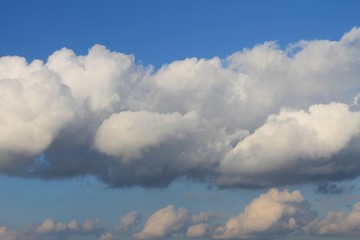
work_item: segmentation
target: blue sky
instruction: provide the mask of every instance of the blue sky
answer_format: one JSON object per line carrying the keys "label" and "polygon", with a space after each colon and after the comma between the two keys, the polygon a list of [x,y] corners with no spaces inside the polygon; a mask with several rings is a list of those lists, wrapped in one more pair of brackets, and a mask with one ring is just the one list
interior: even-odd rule
{"label": "blue sky", "polygon": [[[0,10],[0,72],[0,170],[0,240],[17,239],[104,239],[242,239],[248,237],[256,239],[325,239],[329,236],[340,237],[359,236],[360,222],[356,222],[360,170],[359,159],[360,108],[357,101],[360,95],[359,73],[360,61],[359,1],[75,1],[3,1]],[[329,230],[331,221],[327,214],[332,211],[342,211],[334,221],[337,229]],[[201,211],[208,217],[199,220]],[[156,213],[163,216],[154,221]],[[162,226],[158,231],[153,226]]]}
{"label": "blue sky", "polygon": [[8,1],[4,3],[1,12],[1,51],[3,55],[21,55],[29,59],[39,58],[45,60],[52,52],[63,47],[68,47],[80,54],[85,54],[90,46],[97,44],[103,44],[109,49],[135,55],[138,61],[142,61],[145,65],[152,64],[158,67],[177,59],[181,59],[194,56],[207,58],[215,56],[225,57],[246,47],[252,47],[265,41],[277,41],[283,46],[304,39],[337,39],[345,32],[356,26],[359,19],[356,13],[357,1],[346,1],[342,4],[338,1],[319,1],[315,3],[310,1],[230,1],[221,4],[217,1],[158,1],[154,2],[138,1],[109,1],[101,4],[97,1],[50,1],[40,0],[35,3],[24,1]]}

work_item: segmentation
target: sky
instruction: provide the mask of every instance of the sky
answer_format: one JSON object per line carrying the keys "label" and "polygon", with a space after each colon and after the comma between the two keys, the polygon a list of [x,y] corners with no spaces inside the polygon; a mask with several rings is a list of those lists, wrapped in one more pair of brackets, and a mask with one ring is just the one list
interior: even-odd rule
{"label": "sky", "polygon": [[138,1],[44,1],[6,0],[1,3],[0,14],[0,240],[146,240],[169,239],[179,240],[202,239],[275,239],[297,240],[352,239],[360,237],[360,151],[360,28],[359,1],[281,1],[230,1]]}

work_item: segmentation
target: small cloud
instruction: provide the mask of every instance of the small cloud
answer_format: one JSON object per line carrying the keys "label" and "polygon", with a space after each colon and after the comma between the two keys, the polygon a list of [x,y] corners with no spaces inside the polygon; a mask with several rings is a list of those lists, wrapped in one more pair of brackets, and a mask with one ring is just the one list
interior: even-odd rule
{"label": "small cloud", "polygon": [[167,238],[171,237],[180,233],[183,233],[191,222],[191,214],[188,210],[184,208],[179,208],[177,211],[171,204],[165,208],[163,208],[157,211],[151,216],[148,219],[145,224],[144,229],[140,232],[134,234],[134,238],[140,240],[156,239]]}
{"label": "small cloud", "polygon": [[213,233],[213,238],[218,239],[232,239],[255,238],[259,236],[264,236],[264,234],[286,235],[288,233],[294,232],[316,216],[314,212],[310,210],[310,205],[303,197],[299,191],[290,192],[286,190],[280,191],[277,189],[271,189],[266,193],[255,199],[248,205],[246,206],[244,211],[237,216],[230,219],[226,222],[225,226],[221,226],[215,229]]}
{"label": "small cloud", "polygon": [[87,234],[99,232],[101,230],[98,225],[100,221],[96,220],[95,221],[87,220],[83,223],[85,224],[79,225],[76,220],[72,220],[67,224],[60,222],[56,222],[50,218],[48,218],[41,224],[35,228],[36,233],[40,234],[41,235],[55,235],[59,234],[63,235],[82,234]]}
{"label": "small cloud", "polygon": [[120,223],[116,225],[116,229],[119,231],[129,231],[131,230],[133,226],[137,225],[139,223],[141,219],[141,215],[140,213],[136,211],[132,211],[124,216],[120,219]]}
{"label": "small cloud", "polygon": [[114,240],[116,239],[114,235],[113,234],[108,232],[109,233],[105,233],[103,234],[98,238],[96,239],[98,240]]}
{"label": "small cloud", "polygon": [[187,237],[194,238],[202,238],[208,236],[210,232],[209,227],[208,225],[204,223],[200,223],[200,224],[193,225],[188,228],[186,233]]}
{"label": "small cloud", "polygon": [[317,219],[310,222],[304,227],[304,232],[310,235],[327,236],[350,237],[360,237],[360,201],[353,206],[352,212],[347,213],[344,211],[329,211],[323,219]]}

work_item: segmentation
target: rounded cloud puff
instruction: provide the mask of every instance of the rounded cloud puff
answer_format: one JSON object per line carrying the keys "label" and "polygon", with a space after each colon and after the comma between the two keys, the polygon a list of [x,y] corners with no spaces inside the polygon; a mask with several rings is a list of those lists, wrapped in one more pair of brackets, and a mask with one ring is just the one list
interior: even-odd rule
{"label": "rounded cloud puff", "polygon": [[145,111],[141,111],[137,112],[122,112],[113,115],[102,123],[99,128],[95,138],[95,145],[100,151],[114,157],[120,157],[126,161],[127,161],[133,158],[141,158],[143,153],[147,148],[159,146],[162,142],[163,143],[172,139],[183,138],[196,127],[196,114],[192,113],[189,113],[183,116],[177,113],[169,114],[162,114]]}

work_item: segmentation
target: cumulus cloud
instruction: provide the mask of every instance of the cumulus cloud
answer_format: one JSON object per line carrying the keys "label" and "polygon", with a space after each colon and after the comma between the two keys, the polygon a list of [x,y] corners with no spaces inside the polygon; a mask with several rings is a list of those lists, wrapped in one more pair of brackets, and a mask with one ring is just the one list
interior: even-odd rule
{"label": "cumulus cloud", "polygon": [[[121,221],[122,227],[128,226],[129,233],[133,233],[132,239],[145,240],[155,240],[175,238],[204,239],[277,239],[292,234],[300,234],[305,236],[342,237],[360,237],[360,202],[356,203],[350,212],[341,211],[330,211],[323,217],[319,217],[318,213],[311,209],[310,204],[299,191],[280,190],[273,188],[253,200],[236,216],[231,217],[224,222],[212,212],[191,213],[187,208],[175,208],[172,204],[156,211],[146,220],[142,230],[134,233],[131,227],[140,214],[134,211],[124,216]],[[122,232],[117,232],[117,236],[99,226],[99,222],[87,220],[81,225],[75,219],[67,223],[57,222],[49,218],[38,225],[31,224],[22,230],[14,230],[0,225],[0,240],[14,240],[71,239],[75,237],[90,237],[99,240],[113,240],[121,237]]]}
{"label": "cumulus cloud", "polygon": [[245,208],[238,216],[232,217],[223,224],[219,220],[213,213],[205,212],[194,214],[183,208],[176,209],[171,204],[165,208],[160,209],[150,216],[146,222],[142,231],[134,234],[134,239],[168,239],[172,237],[202,238],[213,239],[248,239],[269,238],[269,236],[279,237],[294,233],[304,233],[304,228],[312,221],[316,221],[317,213],[311,209],[310,203],[306,201],[300,192],[296,191],[280,190],[274,188],[256,198],[249,204]]}
{"label": "cumulus cloud", "polygon": [[145,224],[144,229],[140,232],[135,234],[133,238],[143,240],[150,239],[155,239],[168,238],[176,234],[183,232],[191,221],[191,213],[186,209],[180,207],[177,211],[171,204],[165,208],[156,211],[153,215],[149,217]]}
{"label": "cumulus cloud", "polygon": [[209,237],[213,227],[211,227],[207,224],[219,218],[218,214],[212,212],[208,212],[204,211],[196,214],[192,214],[188,209],[182,208],[177,209],[172,205],[167,206],[167,207],[160,209],[148,218],[146,222],[142,231],[134,234],[134,238],[142,240],[151,239],[166,239],[171,237],[180,236],[185,236],[193,238]]}
{"label": "cumulus cloud", "polygon": [[0,172],[9,175],[43,178],[63,178],[84,175],[93,175],[114,187],[139,185],[147,187],[165,186],[181,177],[226,187],[261,187],[313,181],[334,181],[357,177],[360,173],[359,146],[360,107],[357,100],[360,93],[360,28],[354,28],[336,41],[320,40],[295,42],[283,50],[273,42],[267,42],[235,53],[224,59],[216,57],[209,59],[190,58],[166,64],[157,70],[137,63],[134,56],[110,51],[101,45],[94,45],[85,56],[80,56],[69,49],[63,48],[53,53],[45,62],[38,60],[28,63],[23,57],[5,56],[0,59]]}
{"label": "cumulus cloud", "polygon": [[72,220],[67,224],[60,222],[56,222],[49,218],[42,223],[42,224],[37,227],[36,228],[36,232],[40,234],[69,234],[90,233],[98,231],[99,231],[98,225],[98,221],[91,221],[89,220],[85,221],[83,225],[79,225],[76,220]]}
{"label": "cumulus cloud", "polygon": [[0,239],[3,240],[14,240],[18,239],[19,235],[16,231],[11,230],[6,227],[2,226],[0,226]]}
{"label": "cumulus cloud", "polygon": [[136,211],[133,211],[129,213],[122,217],[121,216],[120,223],[116,225],[117,230],[122,231],[127,231],[131,230],[131,228],[139,222],[141,218],[141,214],[140,213]]}
{"label": "cumulus cloud", "polygon": [[0,226],[0,240],[21,240],[56,239],[69,239],[74,236],[90,236],[88,235],[97,236],[103,231],[99,226],[99,222],[97,221],[86,220],[83,224],[78,224],[76,220],[73,220],[66,224],[61,222],[57,222],[49,218],[39,225],[30,224],[25,228],[21,230],[13,230],[3,226]]}
{"label": "cumulus cloud", "polygon": [[228,220],[225,226],[217,228],[214,232],[213,237],[216,239],[238,239],[253,238],[267,234],[282,234],[292,232],[298,229],[317,215],[311,211],[309,203],[305,201],[303,197],[299,191],[290,192],[286,190],[282,192],[276,189],[271,189],[266,194],[262,194],[259,198],[253,200],[245,209],[241,214]]}
{"label": "cumulus cloud", "polygon": [[[280,175],[289,173],[298,175],[302,173],[304,178],[313,175],[324,174],[321,169],[317,170],[314,164],[306,164],[315,160],[325,166],[332,160],[332,156],[336,154],[347,146],[352,138],[357,137],[360,131],[360,112],[351,112],[346,104],[331,103],[327,105],[311,105],[308,111],[283,109],[279,114],[269,116],[265,124],[260,127],[253,133],[237,144],[225,157],[221,164],[220,170],[223,174],[225,179],[223,184],[227,184],[226,179],[232,184],[241,184],[252,183],[253,179],[248,180],[247,177],[251,178],[248,173],[251,172],[255,178],[258,176],[267,176],[278,172]],[[259,178],[260,182],[269,185],[277,184],[281,179],[272,179],[273,183],[268,180]],[[326,175],[332,171],[336,172],[336,169],[327,169]],[[287,177],[283,179],[288,183],[292,180]],[[298,172],[294,169],[302,167],[302,172]],[[236,175],[240,176],[236,180]]]}
{"label": "cumulus cloud", "polygon": [[181,138],[185,138],[188,133],[196,127],[196,118],[191,112],[182,117],[179,113],[166,114],[162,114],[145,111],[140,111],[138,112],[123,112],[113,115],[101,124],[95,138],[95,146],[102,152],[114,157],[120,157],[126,161],[128,161],[133,158],[138,158],[142,157],[143,151],[151,147],[156,147],[163,143],[172,139]]}
{"label": "cumulus cloud", "polygon": [[0,60],[0,112],[1,116],[0,125],[0,166],[3,171],[15,171],[19,163],[31,161],[31,158],[43,152],[51,143],[55,139],[59,132],[74,116],[74,111],[71,106],[71,95],[68,87],[62,83],[60,78],[56,75],[52,74],[42,62],[37,60],[28,65],[24,58],[16,57],[2,57]]}
{"label": "cumulus cloud", "polygon": [[98,238],[96,239],[99,240],[114,240],[116,239],[113,234],[109,233],[105,233],[103,234]]}
{"label": "cumulus cloud", "polygon": [[208,236],[208,235],[210,232],[209,227],[208,225],[204,223],[200,223],[200,224],[193,225],[188,228],[186,234],[187,237],[194,238],[200,238]]}
{"label": "cumulus cloud", "polygon": [[360,204],[358,201],[354,206],[351,212],[347,213],[343,211],[332,211],[327,214],[323,219],[317,219],[310,222],[304,228],[304,232],[311,235],[328,236],[353,237],[360,237]]}

